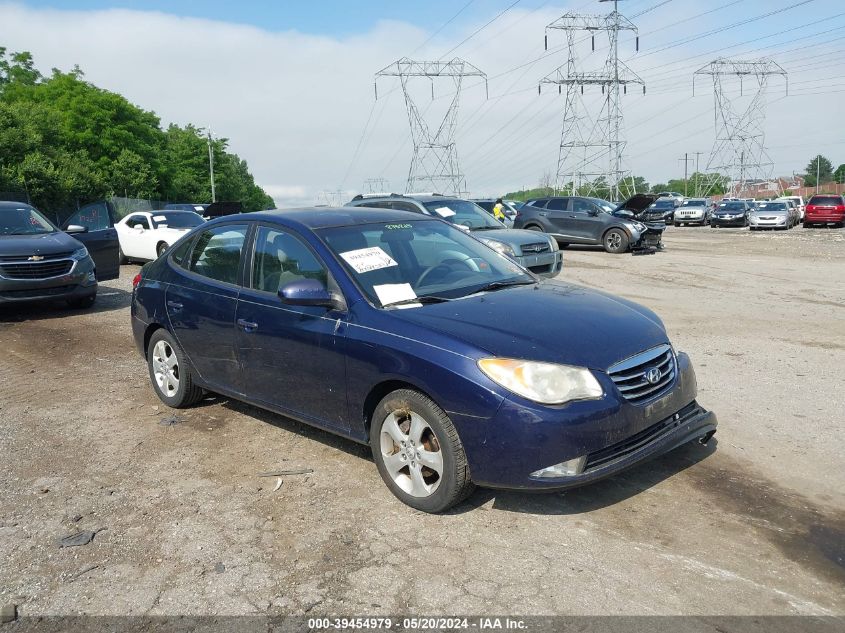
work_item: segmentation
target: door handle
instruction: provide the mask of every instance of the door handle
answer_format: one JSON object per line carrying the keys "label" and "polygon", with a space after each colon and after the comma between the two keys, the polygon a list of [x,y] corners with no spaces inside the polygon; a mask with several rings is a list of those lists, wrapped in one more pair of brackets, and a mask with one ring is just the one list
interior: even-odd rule
{"label": "door handle", "polygon": [[247,321],[244,319],[238,319],[237,324],[244,329],[245,332],[250,332],[254,331],[258,329],[258,324],[253,322]]}
{"label": "door handle", "polygon": [[184,308],[183,304],[175,301],[167,301],[167,306],[175,311],[178,311]]}

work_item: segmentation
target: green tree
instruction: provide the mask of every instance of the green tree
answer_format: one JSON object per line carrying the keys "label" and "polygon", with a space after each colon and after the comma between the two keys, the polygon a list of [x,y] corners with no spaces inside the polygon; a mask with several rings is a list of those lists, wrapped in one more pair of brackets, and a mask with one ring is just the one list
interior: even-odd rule
{"label": "green tree", "polygon": [[841,184],[845,183],[845,164],[840,164],[837,168],[833,173],[833,180],[837,183]]}
{"label": "green tree", "polygon": [[806,186],[814,187],[818,184],[826,183],[831,181],[833,177],[833,170],[831,161],[822,155],[818,155],[810,161],[805,170],[805,175],[804,182]]}

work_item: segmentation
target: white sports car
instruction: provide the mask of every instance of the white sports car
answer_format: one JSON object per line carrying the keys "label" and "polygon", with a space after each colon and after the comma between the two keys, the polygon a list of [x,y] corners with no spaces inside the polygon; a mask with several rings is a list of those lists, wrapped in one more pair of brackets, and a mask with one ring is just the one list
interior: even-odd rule
{"label": "white sports car", "polygon": [[199,214],[189,211],[163,210],[157,211],[132,213],[115,224],[119,239],[121,264],[131,259],[154,260],[187,232],[205,221]]}

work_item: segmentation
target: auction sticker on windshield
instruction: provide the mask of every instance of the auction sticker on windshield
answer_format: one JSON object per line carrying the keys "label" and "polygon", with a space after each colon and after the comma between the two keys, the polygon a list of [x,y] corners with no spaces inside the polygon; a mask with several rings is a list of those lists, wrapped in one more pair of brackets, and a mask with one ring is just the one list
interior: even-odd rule
{"label": "auction sticker on windshield", "polygon": [[390,267],[398,265],[396,261],[387,254],[384,250],[379,247],[370,247],[341,253],[341,257],[359,274]]}
{"label": "auction sticker on windshield", "polygon": [[[399,284],[390,284],[374,285],[373,289],[382,305],[384,306],[388,304],[417,298],[416,294],[409,283],[403,283]],[[422,305],[417,302],[409,306],[411,307]]]}
{"label": "auction sticker on windshield", "polygon": [[447,218],[456,215],[456,212],[447,207],[435,208],[435,212],[443,218]]}

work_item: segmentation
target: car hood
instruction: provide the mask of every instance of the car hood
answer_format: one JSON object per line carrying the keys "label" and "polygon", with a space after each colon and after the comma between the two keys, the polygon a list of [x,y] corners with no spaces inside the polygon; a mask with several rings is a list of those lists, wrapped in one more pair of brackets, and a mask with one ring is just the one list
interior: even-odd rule
{"label": "car hood", "polygon": [[630,301],[576,285],[553,281],[545,281],[532,285],[513,287],[438,304],[430,304],[417,308],[392,310],[391,315],[398,319],[456,338],[493,356],[551,362],[586,367],[603,371],[612,364],[640,352],[669,341],[661,321],[653,312]]}
{"label": "car hood", "polygon": [[636,194],[619,205],[615,210],[625,210],[630,211],[636,215],[641,213],[644,211],[660,198],[660,196],[653,194]]}
{"label": "car hood", "polygon": [[82,247],[81,243],[64,232],[59,231],[52,233],[47,233],[36,235],[16,235],[0,236],[0,256],[30,256],[34,254],[43,255],[49,255],[72,252]]}
{"label": "car hood", "polygon": [[501,228],[503,229],[483,230],[476,230],[471,232],[473,236],[482,239],[489,239],[498,241],[513,246],[521,246],[527,244],[535,244],[549,241],[547,235],[538,232],[521,229],[513,229]]}

